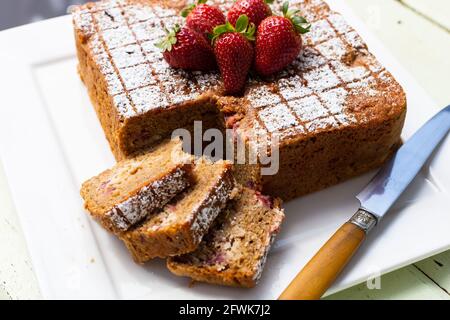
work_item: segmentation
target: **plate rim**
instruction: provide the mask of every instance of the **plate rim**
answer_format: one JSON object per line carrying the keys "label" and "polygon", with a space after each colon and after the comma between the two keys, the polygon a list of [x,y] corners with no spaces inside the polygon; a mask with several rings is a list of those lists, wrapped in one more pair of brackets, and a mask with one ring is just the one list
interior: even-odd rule
{"label": "plate rim", "polygon": [[[27,39],[42,39],[42,34],[67,33],[67,28],[71,29],[70,16],[60,17],[0,32],[0,42],[9,43],[8,50],[0,53],[0,66],[7,71],[1,74],[11,75],[13,79],[0,76],[0,84],[7,88],[12,83],[27,83],[31,89],[24,101],[32,99],[40,101],[39,92],[32,88],[33,81],[32,68],[52,61],[74,56],[74,44],[73,37],[65,37],[64,41],[55,45],[50,43],[38,46],[32,41],[23,41]],[[14,122],[0,129],[0,153],[12,199],[21,224],[28,247],[28,251],[32,261],[42,295],[46,297],[61,298],[60,292],[55,292],[56,288],[51,286],[48,277],[42,269],[44,265],[34,265],[41,259],[37,257],[39,250],[33,240],[35,240],[28,221],[23,221],[26,214],[22,212],[26,206],[22,204],[23,200],[18,196],[16,188],[18,183],[22,183],[26,179],[19,179],[16,175],[17,170],[11,167],[17,165],[10,153],[17,152],[14,147],[4,142],[10,131]],[[429,105],[435,107],[427,113],[431,114],[438,109],[430,97],[390,54],[378,40],[371,36],[359,19],[353,16],[351,19],[353,24],[361,24],[355,28],[360,34],[364,33],[363,38],[370,43],[369,47],[373,47],[373,43],[378,42],[376,46],[384,50],[389,59],[383,59],[383,65],[388,65],[387,69],[394,74],[400,83],[408,82],[409,86],[414,86],[424,98],[429,99]],[[42,122],[35,124],[41,133],[47,137],[49,142],[45,151],[51,153],[65,153],[62,149],[58,147],[58,137],[51,133],[51,121],[45,111],[31,108],[29,116]],[[8,118],[13,118],[19,116],[14,108],[1,107],[0,111],[2,115]],[[100,251],[90,220],[86,216],[86,223],[89,227],[90,239],[95,243],[96,250]],[[115,298],[119,296],[114,288],[110,286],[114,282],[108,274],[110,295],[112,296],[106,298]],[[339,10],[344,16],[353,15],[347,10],[352,10],[346,5],[339,4]],[[337,1],[332,7],[335,7],[342,1]],[[107,272],[107,266],[103,264],[102,268]],[[50,35],[44,39],[51,40]],[[81,298],[85,295],[79,295],[74,295]],[[107,278],[100,281],[107,282]],[[439,253],[448,248],[441,249]],[[67,161],[63,166],[68,166]],[[332,290],[328,293],[337,292]],[[410,260],[406,264],[411,264]],[[434,252],[429,255],[438,253]],[[385,270],[389,272],[393,270]]]}

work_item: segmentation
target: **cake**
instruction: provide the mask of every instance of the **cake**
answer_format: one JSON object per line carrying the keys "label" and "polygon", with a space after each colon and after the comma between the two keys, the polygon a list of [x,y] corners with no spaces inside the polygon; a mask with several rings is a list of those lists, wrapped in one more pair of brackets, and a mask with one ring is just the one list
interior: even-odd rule
{"label": "cake", "polygon": [[139,225],[119,235],[137,263],[143,263],[155,257],[163,258],[194,251],[209,228],[232,195],[234,180],[232,176],[232,166],[229,162],[221,160],[213,163],[205,159],[198,159],[192,172],[195,183],[183,193],[178,196],[161,210],[151,215]]}
{"label": "cake", "polygon": [[[107,0],[75,7],[73,14],[80,75],[86,85],[112,151],[119,161],[144,150],[181,127],[191,130],[195,120],[202,120],[203,129],[216,128],[223,130],[231,126],[234,131],[234,144],[242,143],[249,151],[246,158],[256,157],[256,163],[245,162],[236,166],[236,177],[239,182],[257,184],[263,192],[286,200],[327,187],[382,165],[393,153],[400,144],[400,136],[406,113],[406,98],[402,88],[370,52],[358,33],[337,13],[321,0],[290,0],[290,8],[299,9],[311,23],[311,32],[303,36],[304,47],[302,53],[289,67],[272,77],[264,79],[252,76],[242,97],[224,97],[222,84],[218,73],[190,72],[170,68],[154,44],[164,33],[164,29],[183,22],[178,10],[186,5],[185,1],[155,1]],[[264,174],[264,152],[278,157],[275,173]],[[225,11],[233,1],[209,0]],[[271,6],[276,15],[283,1],[275,0]],[[264,141],[277,141],[269,145],[276,147],[275,152],[264,147]]]}
{"label": "cake", "polygon": [[283,212],[280,208],[280,201],[263,195],[257,191],[247,188],[243,188],[237,197],[230,201],[225,210],[220,214],[212,228],[194,252],[174,257],[168,259],[167,264],[170,271],[177,275],[189,277],[197,281],[230,286],[251,287],[255,286],[261,275],[269,249],[284,217]]}
{"label": "cake", "polygon": [[191,185],[192,178],[192,157],[182,151],[182,142],[178,139],[164,141],[148,153],[134,158],[121,161],[111,168],[83,183],[81,190],[82,197],[85,201],[85,207],[94,218],[105,228],[114,233],[120,233],[125,231],[142,220],[154,211],[163,207],[178,194]]}

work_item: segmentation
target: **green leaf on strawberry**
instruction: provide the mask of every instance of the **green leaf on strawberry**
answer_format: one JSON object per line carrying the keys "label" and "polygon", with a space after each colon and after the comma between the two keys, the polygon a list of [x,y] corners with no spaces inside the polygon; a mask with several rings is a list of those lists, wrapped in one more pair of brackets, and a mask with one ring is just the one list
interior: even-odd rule
{"label": "green leaf on strawberry", "polygon": [[177,23],[171,30],[165,29],[166,35],[162,40],[156,43],[155,44],[156,47],[160,49],[164,52],[167,51],[171,52],[173,45],[177,44],[177,34],[181,29],[180,27]]}
{"label": "green leaf on strawberry", "polygon": [[189,14],[197,5],[202,4],[204,4],[208,1],[206,0],[198,0],[196,4],[194,3],[189,5],[182,9],[181,14],[182,17],[186,18]]}
{"label": "green leaf on strawberry", "polygon": [[236,22],[235,28],[237,33],[238,32],[241,33],[246,30],[249,21],[248,16],[244,15],[241,15]]}
{"label": "green leaf on strawberry", "polygon": [[304,34],[310,31],[311,25],[305,18],[299,15],[300,11],[301,10],[295,9],[290,10],[289,7],[289,2],[287,1],[282,5],[282,10],[284,17],[290,19],[295,28],[296,31],[301,34]]}
{"label": "green leaf on strawberry", "polygon": [[220,36],[225,33],[230,32],[234,32],[242,34],[247,40],[251,41],[255,41],[255,36],[256,26],[252,23],[249,24],[249,20],[247,15],[241,15],[236,22],[236,26],[233,26],[228,20],[225,24],[214,27],[213,34],[209,36],[213,43]]}

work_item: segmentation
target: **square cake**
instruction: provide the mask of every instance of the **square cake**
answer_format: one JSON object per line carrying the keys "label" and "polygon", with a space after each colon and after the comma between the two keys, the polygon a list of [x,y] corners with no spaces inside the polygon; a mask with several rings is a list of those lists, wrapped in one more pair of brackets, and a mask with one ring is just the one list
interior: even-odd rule
{"label": "square cake", "polygon": [[[73,14],[80,75],[85,84],[112,150],[118,160],[127,158],[153,145],[179,128],[191,129],[195,120],[202,120],[203,129],[212,128],[225,129],[227,125],[234,127],[236,143],[241,142],[260,160],[260,137],[277,137],[279,160],[277,173],[270,175],[262,175],[263,162],[237,164],[236,177],[239,182],[260,185],[263,192],[286,200],[321,189],[380,166],[389,158],[400,144],[400,136],[406,113],[406,97],[400,85],[370,52],[358,33],[337,13],[321,0],[290,0],[291,8],[300,10],[311,23],[311,32],[303,36],[303,51],[288,68],[268,79],[251,76],[245,93],[240,97],[225,97],[220,77],[218,73],[190,72],[170,68],[154,44],[164,33],[164,29],[183,22],[179,12],[188,3],[184,1],[168,1],[107,0],[74,7]],[[221,0],[209,0],[225,11],[234,2]],[[275,0],[272,9],[276,15],[283,1]]]}

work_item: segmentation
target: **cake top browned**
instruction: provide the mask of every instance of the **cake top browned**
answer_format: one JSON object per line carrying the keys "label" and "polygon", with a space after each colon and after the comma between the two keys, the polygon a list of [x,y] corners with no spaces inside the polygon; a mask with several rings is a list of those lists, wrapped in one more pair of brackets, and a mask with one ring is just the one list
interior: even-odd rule
{"label": "cake top browned", "polygon": [[[405,109],[406,101],[402,88],[368,50],[366,45],[356,31],[346,23],[341,15],[332,11],[322,0],[292,0],[290,6],[299,8],[312,24],[311,32],[303,36],[304,44],[303,52],[289,67],[270,79],[251,78],[242,101],[253,114],[246,119],[249,128],[270,134],[279,133],[281,138],[286,138],[375,121],[381,121],[399,114]],[[107,0],[76,7],[73,11],[76,34],[87,47],[106,79],[109,92],[120,115],[126,119],[148,112],[159,110],[194,101],[209,91],[220,97],[221,80],[218,73],[188,72],[170,68],[154,44],[164,33],[164,28],[170,28],[177,23],[182,23],[178,8],[184,5],[185,1],[176,1],[176,5],[166,6],[157,1]],[[234,2],[222,0],[211,0],[224,11]],[[283,1],[275,0],[272,7],[277,14]]]}

